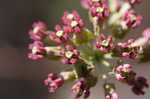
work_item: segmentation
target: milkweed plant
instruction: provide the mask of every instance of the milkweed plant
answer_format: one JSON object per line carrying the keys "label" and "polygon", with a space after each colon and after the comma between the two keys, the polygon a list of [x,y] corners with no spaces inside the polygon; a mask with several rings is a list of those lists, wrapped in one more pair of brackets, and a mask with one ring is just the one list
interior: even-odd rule
{"label": "milkweed plant", "polygon": [[[144,95],[145,93],[144,89],[149,87],[148,82],[146,78],[137,74],[134,70],[134,65],[124,61],[127,59],[135,60],[140,63],[149,61],[150,59],[149,57],[150,53],[148,50],[150,47],[150,28],[145,29],[141,36],[136,39],[132,39],[124,40],[125,36],[132,30],[135,29],[141,25],[143,17],[137,13],[134,8],[139,4],[140,4],[142,0],[81,0],[81,4],[84,9],[88,12],[87,14],[92,27],[88,28],[84,21],[76,10],[69,11],[65,11],[61,19],[62,24],[57,24],[53,30],[48,30],[47,25],[43,22],[39,21],[34,23],[31,28],[29,32],[29,36],[33,41],[33,43],[29,44],[29,50],[32,51],[28,54],[28,58],[33,60],[37,60],[45,58],[54,61],[58,60],[64,64],[67,64],[65,69],[57,73],[49,73],[47,77],[44,81],[45,86],[47,86],[50,93],[54,93],[61,87],[65,84],[71,82],[75,84],[69,89],[76,94],[75,99],[83,98],[84,99],[88,99],[90,95],[91,91],[90,90],[96,85],[98,81],[103,80],[104,99],[120,99],[120,97],[117,93],[114,81],[115,80],[123,84],[127,84],[131,89],[134,94],[139,95]],[[96,73],[97,67],[101,69],[101,72]]]}

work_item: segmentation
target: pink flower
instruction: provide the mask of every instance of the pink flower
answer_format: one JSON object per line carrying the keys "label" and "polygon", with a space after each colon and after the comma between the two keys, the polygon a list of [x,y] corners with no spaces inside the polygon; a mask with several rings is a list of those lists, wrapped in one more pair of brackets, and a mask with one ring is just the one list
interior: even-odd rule
{"label": "pink flower", "polygon": [[80,33],[82,28],[84,27],[84,22],[80,17],[79,13],[75,10],[74,10],[70,13],[67,11],[64,12],[64,17],[63,15],[62,20],[63,24],[68,25],[65,27],[65,31],[66,30],[71,33]]}
{"label": "pink flower", "polygon": [[132,5],[141,3],[142,0],[127,0],[131,5],[132,3]]}
{"label": "pink flower", "polygon": [[41,40],[47,35],[46,30],[47,30],[47,26],[45,25],[46,24],[40,21],[38,22],[36,22],[32,25],[32,29],[29,31],[30,39],[35,40]]}
{"label": "pink flower", "polygon": [[44,44],[40,41],[35,41],[31,44],[29,44],[29,49],[32,50],[32,51],[33,52],[28,54],[28,58],[35,60],[44,58],[45,54],[46,56],[46,51],[44,47]]}
{"label": "pink flower", "polygon": [[97,18],[100,20],[104,19],[108,17],[110,12],[107,5],[105,1],[102,2],[102,0],[99,4],[99,2],[93,4],[89,11],[92,17],[96,17]]}
{"label": "pink flower", "polygon": [[121,80],[122,81],[127,79],[128,75],[130,75],[131,72],[133,72],[132,66],[129,64],[125,64],[118,66],[116,69],[116,75],[115,75],[117,80]]}
{"label": "pink flower", "polygon": [[56,92],[63,84],[64,82],[63,78],[58,76],[56,73],[50,73],[48,76],[48,77],[44,82],[47,87],[48,85],[48,89],[50,93]]}
{"label": "pink flower", "polygon": [[143,17],[141,16],[137,16],[137,13],[133,10],[128,10],[125,14],[123,18],[125,25],[129,28],[135,28],[141,25]]}
{"label": "pink flower", "polygon": [[144,30],[143,35],[145,38],[149,38],[150,40],[150,28],[148,28]]}
{"label": "pink flower", "polygon": [[148,39],[148,43],[150,46],[150,28],[146,28],[148,29],[145,29],[143,33],[143,37]]}
{"label": "pink flower", "polygon": [[123,67],[122,65],[117,67],[116,71],[119,72],[131,72],[132,70],[132,66],[129,64],[123,64]]}
{"label": "pink flower", "polygon": [[128,57],[132,59],[136,59],[140,57],[139,56],[141,52],[141,46],[132,46],[132,44],[136,41],[132,39],[129,40],[123,43],[119,43],[119,46],[121,50],[123,58],[124,57]]}
{"label": "pink flower", "polygon": [[78,56],[80,55],[80,52],[71,45],[66,45],[65,48],[65,50],[61,50],[60,53],[61,56],[65,56],[64,57],[62,60],[63,63],[66,64],[74,64],[78,62],[79,60]]}
{"label": "pink flower", "polygon": [[77,93],[75,99],[79,99],[83,94],[84,99],[87,99],[88,98],[90,94],[90,89],[89,91],[90,87],[87,83],[82,80],[80,81],[79,81],[74,85],[73,86],[71,89],[73,92]]}
{"label": "pink flower", "polygon": [[65,30],[64,32],[64,27],[59,26],[61,25],[56,25],[55,28],[55,32],[51,32],[50,35],[50,39],[51,37],[53,41],[54,40],[56,43],[60,44],[65,42],[70,39],[69,38],[68,32],[67,34]]}
{"label": "pink flower", "polygon": [[90,14],[91,14],[92,17],[95,17],[100,20],[103,19],[107,18],[108,17],[110,12],[108,8],[108,4],[107,6],[106,0],[82,0],[82,2],[81,2],[83,7],[86,9],[88,9]]}
{"label": "pink flower", "polygon": [[114,92],[110,94],[106,94],[105,96],[105,99],[120,99],[119,95],[115,92]]}
{"label": "pink flower", "polygon": [[104,35],[102,34],[100,34],[99,39],[101,41],[97,41],[96,43],[96,47],[103,53],[107,53],[114,49],[115,47],[113,43],[113,40],[112,36],[110,36],[106,39]]}

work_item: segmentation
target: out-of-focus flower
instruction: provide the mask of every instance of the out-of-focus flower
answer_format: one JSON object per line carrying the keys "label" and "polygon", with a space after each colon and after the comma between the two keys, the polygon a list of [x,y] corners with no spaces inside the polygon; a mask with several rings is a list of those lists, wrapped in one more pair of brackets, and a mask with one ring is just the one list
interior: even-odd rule
{"label": "out-of-focus flower", "polygon": [[120,99],[119,95],[115,92],[114,92],[110,94],[106,94],[104,99]]}
{"label": "out-of-focus flower", "polygon": [[143,35],[144,38],[148,39],[148,43],[150,46],[150,28],[148,28],[144,30]]}
{"label": "out-of-focus flower", "polygon": [[44,58],[44,57],[46,53],[46,49],[45,51],[44,44],[40,41],[35,41],[31,44],[29,44],[29,49],[32,50],[32,51],[33,52],[28,54],[28,58],[35,60]]}
{"label": "out-of-focus flower", "polygon": [[141,25],[143,17],[142,16],[138,16],[136,12],[135,11],[131,9],[132,10],[128,10],[124,15],[123,18],[123,22],[121,24],[124,29],[133,28],[135,28]]}
{"label": "out-of-focus flower", "polygon": [[132,46],[133,43],[134,45],[135,40],[131,39],[123,43],[119,43],[119,45],[121,49],[122,55],[124,57],[128,57],[132,59],[136,59],[140,57],[139,56],[142,52],[142,47],[137,45],[138,46]]}
{"label": "out-of-focus flower", "polygon": [[99,19],[100,20],[104,19],[108,17],[110,12],[106,3],[107,2],[102,2],[100,3],[94,3],[90,9],[89,11],[92,17],[95,18]]}
{"label": "out-of-focus flower", "polygon": [[149,86],[147,82],[147,81],[148,80],[143,77],[138,77],[134,82],[132,89],[133,92],[137,95],[144,95],[146,93],[142,90],[145,88],[148,88]]}
{"label": "out-of-focus flower", "polygon": [[105,38],[104,34],[100,34],[99,39],[100,40],[96,42],[96,47],[103,53],[107,53],[114,49],[115,47],[114,43],[113,45],[113,40],[112,36],[109,36],[106,40],[106,36]]}
{"label": "out-of-focus flower", "polygon": [[84,99],[87,99],[89,97],[90,93],[90,87],[85,81],[81,80],[82,81],[77,81],[79,82],[75,83],[71,89],[73,92],[77,93],[75,97],[75,99],[79,99],[83,94]]}
{"label": "out-of-focus flower", "polygon": [[65,50],[61,50],[60,53],[61,56],[65,56],[64,57],[62,60],[63,63],[66,64],[74,64],[78,62],[79,60],[78,56],[80,55],[80,52],[71,45],[66,45],[65,48]]}
{"label": "out-of-focus flower", "polygon": [[105,95],[104,99],[120,99],[119,95],[116,93],[115,89],[115,85],[112,83],[105,83],[104,85]]}
{"label": "out-of-focus flower", "polygon": [[144,30],[143,35],[145,38],[149,38],[150,40],[150,28],[148,28]]}
{"label": "out-of-focus flower", "polygon": [[125,0],[128,1],[131,5],[132,3],[132,5],[141,3],[142,0]]}
{"label": "out-of-focus flower", "polygon": [[44,82],[47,87],[48,85],[48,89],[50,93],[56,92],[63,84],[64,82],[63,78],[58,76],[56,73],[50,73],[48,76],[48,77]]}
{"label": "out-of-focus flower", "polygon": [[47,28],[46,24],[40,21],[39,22],[35,22],[32,26],[32,29],[29,31],[30,39],[35,40],[41,40],[47,35],[47,31],[46,33]]}
{"label": "out-of-focus flower", "polygon": [[84,23],[84,22],[81,18],[79,14],[76,10],[73,10],[71,13],[67,11],[64,12],[64,17],[63,15],[62,20],[63,24],[67,25],[65,28],[65,30],[71,33],[80,33],[82,28],[83,28],[85,24]]}
{"label": "out-of-focus flower", "polygon": [[51,32],[50,35],[50,39],[51,37],[53,41],[54,40],[56,43],[61,44],[68,40],[69,38],[68,32],[67,34],[65,30],[64,32],[64,28],[59,25],[56,25],[55,28],[55,32]]}

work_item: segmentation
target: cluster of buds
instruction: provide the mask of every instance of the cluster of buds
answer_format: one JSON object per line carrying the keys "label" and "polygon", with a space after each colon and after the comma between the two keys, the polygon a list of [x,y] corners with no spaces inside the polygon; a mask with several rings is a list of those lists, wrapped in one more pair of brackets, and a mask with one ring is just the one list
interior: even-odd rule
{"label": "cluster of buds", "polygon": [[108,20],[110,27],[111,30],[114,36],[115,36],[120,39],[124,38],[125,35],[132,29],[134,29],[140,26],[142,22],[143,18],[143,17],[136,12],[134,8],[135,6],[133,5],[140,3],[141,0],[107,0],[109,1],[109,5],[111,13],[109,18]]}
{"label": "cluster of buds", "polygon": [[99,19],[97,20],[102,20],[108,17],[110,12],[107,4],[106,0],[82,0],[82,3],[83,7],[89,10],[89,14],[94,18]]}
{"label": "cluster of buds", "polygon": [[82,28],[84,27],[84,22],[81,18],[78,12],[74,10],[71,12],[71,13],[67,11],[64,12],[64,17],[63,15],[62,20],[63,24],[67,25],[65,26],[65,30],[69,32],[70,33],[80,33]]}
{"label": "cluster of buds", "polygon": [[[72,65],[58,74],[56,73],[50,73],[44,82],[45,86],[47,86],[50,93],[54,93],[67,82],[72,82],[76,81],[76,83],[72,86],[71,91],[76,93],[75,99],[79,99],[82,97],[85,99],[89,98],[90,94],[90,89],[96,85],[99,77],[98,73],[94,73],[96,67],[100,63],[108,69],[103,71],[106,73],[100,72],[103,76],[102,75],[102,80],[105,80],[104,87],[105,94],[104,99],[120,99],[120,96],[116,93],[115,83],[107,83],[111,80],[108,78],[113,78],[118,81],[125,83],[132,87],[132,91],[137,95],[144,95],[144,88],[148,88],[147,80],[143,77],[137,77],[135,72],[130,64],[124,64],[120,65],[116,67],[110,64],[108,60],[118,61],[122,60],[123,63],[122,57],[128,58],[135,59],[139,58],[140,60],[144,56],[142,48],[146,48],[146,43],[150,44],[150,29],[146,29],[143,33],[143,37],[136,40],[130,39],[123,43],[120,43],[119,39],[120,40],[124,38],[126,33],[130,31],[133,28],[137,28],[141,23],[143,18],[136,13],[134,9],[134,5],[140,3],[142,0],[82,0],[82,6],[89,11],[88,12],[89,18],[94,28],[91,30],[85,27],[85,23],[76,10],[72,10],[71,12],[65,11],[61,19],[62,24],[56,25],[52,31],[48,29],[45,23],[40,21],[33,24],[32,28],[29,32],[30,39],[33,40],[33,44],[29,44],[29,50],[32,51],[28,54],[28,58],[35,60],[45,58],[53,60],[60,60],[63,64]],[[106,37],[102,32],[108,31],[113,34]],[[139,55],[143,54],[140,58]]]}
{"label": "cluster of buds", "polygon": [[56,92],[63,84],[64,82],[63,78],[58,76],[56,73],[50,73],[48,76],[48,77],[44,82],[47,87],[48,85],[48,89],[50,93]]}
{"label": "cluster of buds", "polygon": [[138,16],[136,12],[134,11],[136,10],[131,10],[133,9],[126,11],[123,17],[122,27],[125,29],[131,28],[135,28],[141,25],[141,24],[143,17],[142,16]]}
{"label": "cluster of buds", "polygon": [[116,69],[116,74],[115,75],[117,80],[124,81],[128,79],[128,77],[129,77],[133,78],[136,74],[137,73],[133,72],[132,66],[129,64],[125,64],[118,66]]}
{"label": "cluster of buds", "polygon": [[79,58],[80,52],[71,45],[66,45],[65,48],[65,50],[61,50],[60,53],[60,55],[64,57],[62,60],[62,63],[67,64],[74,64],[78,62],[79,62]]}
{"label": "cluster of buds", "polygon": [[132,90],[135,94],[140,95],[144,95],[145,92],[143,90],[144,88],[148,88],[148,84],[146,79],[143,77],[137,77],[136,79],[136,74],[133,70],[132,66],[129,64],[125,64],[118,66],[116,69],[116,79],[125,83],[126,83],[132,87]]}
{"label": "cluster of buds", "polygon": [[28,54],[28,58],[35,60],[40,59],[41,59],[46,55],[46,51],[44,45],[41,41],[35,41],[31,44],[29,44],[29,49],[32,50],[32,51],[33,52]]}
{"label": "cluster of buds", "polygon": [[40,21],[41,22],[35,22],[32,27],[32,30],[29,31],[30,39],[35,40],[40,40],[45,39],[43,38],[47,35],[47,31],[46,33],[47,28],[46,24]]}
{"label": "cluster of buds", "polygon": [[83,94],[84,99],[87,99],[89,97],[90,93],[90,86],[83,80],[79,80],[81,81],[76,82],[71,89],[73,92],[77,93],[75,99],[79,99]]}
{"label": "cluster of buds", "polygon": [[55,31],[57,32],[51,32],[50,34],[50,38],[56,42],[56,43],[61,44],[69,40],[69,34],[68,34],[66,29],[65,31],[65,27],[61,27],[60,25],[56,25],[55,27]]}
{"label": "cluster of buds", "polygon": [[139,56],[142,52],[142,47],[137,45],[135,47],[134,44],[135,40],[133,39],[129,39],[129,40],[123,43],[120,43],[118,44],[122,52],[122,56],[124,57],[128,57],[132,59],[136,59],[140,57]]}
{"label": "cluster of buds", "polygon": [[100,34],[99,39],[100,40],[96,42],[96,46],[100,51],[100,52],[104,53],[108,53],[109,52],[115,48],[115,45],[113,44],[113,40],[112,36],[109,36],[106,40],[106,36],[105,38],[104,34]]}

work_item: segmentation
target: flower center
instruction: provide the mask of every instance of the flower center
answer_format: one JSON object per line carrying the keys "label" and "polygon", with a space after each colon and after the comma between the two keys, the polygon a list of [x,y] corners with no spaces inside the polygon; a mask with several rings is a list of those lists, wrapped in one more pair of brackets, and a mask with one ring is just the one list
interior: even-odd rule
{"label": "flower center", "polygon": [[74,16],[73,14],[68,14],[67,16],[68,17],[66,18],[71,20],[75,17]]}
{"label": "flower center", "polygon": [[36,54],[38,51],[37,47],[33,47],[32,52],[34,54]]}
{"label": "flower center", "polygon": [[76,21],[72,21],[71,24],[72,27],[76,27],[78,24],[78,22]]}
{"label": "flower center", "polygon": [[57,30],[56,35],[59,37],[63,36],[63,32],[64,33],[61,29],[60,31],[58,31]]}
{"label": "flower center", "polygon": [[66,53],[66,57],[69,58],[70,58],[74,55],[73,54],[71,51],[67,51]]}
{"label": "flower center", "polygon": [[101,7],[98,7],[96,10],[96,12],[101,13],[105,10]]}
{"label": "flower center", "polygon": [[110,43],[106,40],[103,40],[102,43],[103,46],[108,46],[109,44]]}

